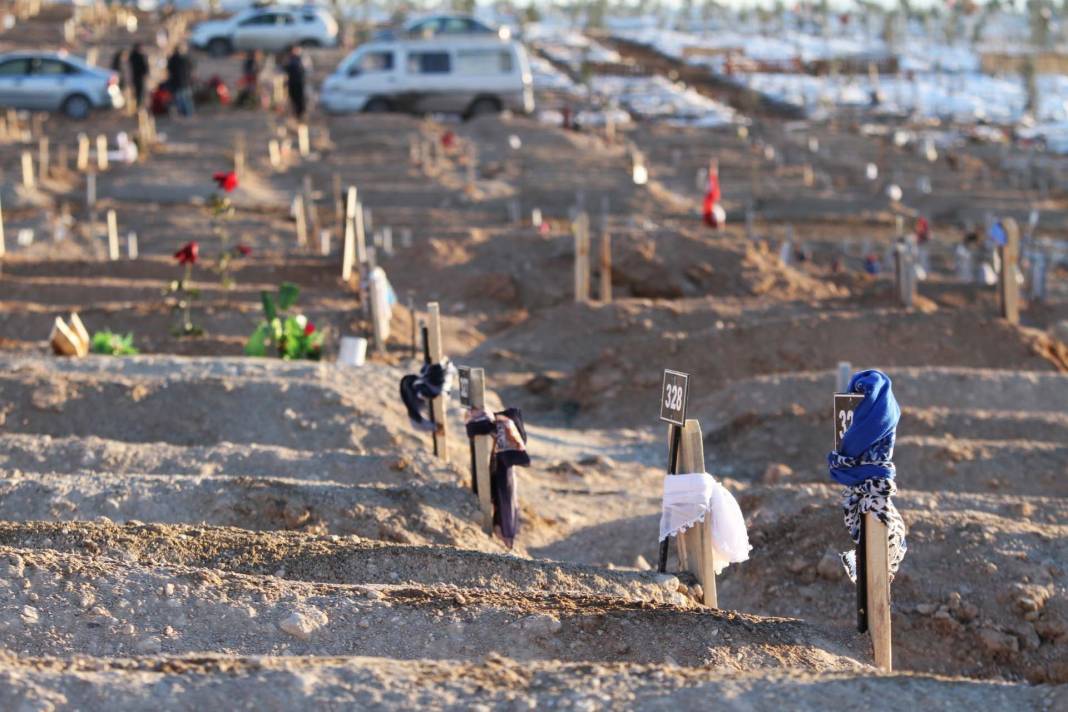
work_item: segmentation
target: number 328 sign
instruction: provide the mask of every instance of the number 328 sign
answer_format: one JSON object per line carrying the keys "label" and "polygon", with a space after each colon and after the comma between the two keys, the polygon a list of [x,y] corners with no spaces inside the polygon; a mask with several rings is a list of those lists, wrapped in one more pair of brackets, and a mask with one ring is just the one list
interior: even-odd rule
{"label": "number 328 sign", "polygon": [[689,374],[665,369],[663,375],[663,383],[661,392],[660,411],[660,420],[680,426],[685,424]]}

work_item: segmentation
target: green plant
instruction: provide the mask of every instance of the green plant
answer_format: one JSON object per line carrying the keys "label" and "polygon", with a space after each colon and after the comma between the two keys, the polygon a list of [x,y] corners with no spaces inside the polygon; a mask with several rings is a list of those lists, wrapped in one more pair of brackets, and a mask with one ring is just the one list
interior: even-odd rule
{"label": "green plant", "polygon": [[250,356],[265,357],[272,350],[278,357],[287,360],[309,359],[316,360],[320,359],[323,335],[303,314],[287,315],[286,313],[296,302],[299,295],[299,287],[293,283],[285,282],[280,285],[276,298],[267,291],[260,292],[264,314],[264,318],[249,338],[245,346],[245,353]]}
{"label": "green plant", "polygon": [[122,335],[114,333],[109,330],[94,332],[91,341],[91,349],[93,353],[117,356],[137,355],[139,351],[133,344],[133,333]]}

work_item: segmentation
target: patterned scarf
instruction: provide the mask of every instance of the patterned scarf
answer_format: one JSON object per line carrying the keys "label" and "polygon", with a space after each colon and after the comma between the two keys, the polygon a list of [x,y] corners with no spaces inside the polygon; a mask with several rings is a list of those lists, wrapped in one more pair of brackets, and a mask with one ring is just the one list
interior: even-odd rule
{"label": "patterned scarf", "polygon": [[[859,545],[861,522],[864,513],[871,512],[888,527],[889,539],[889,562],[891,576],[896,572],[907,550],[906,529],[902,518],[891,499],[897,490],[894,480],[896,469],[892,461],[897,427],[901,412],[892,391],[892,381],[877,369],[855,373],[849,384],[848,392],[862,394],[865,398],[854,411],[852,424],[844,434],[838,451],[832,451],[827,458],[831,478],[845,486],[842,502],[845,524],[854,543]],[[846,551],[841,556],[851,581],[856,581],[856,551]]]}
{"label": "patterned scarf", "polygon": [[[511,548],[519,528],[519,511],[514,466],[530,466],[530,458],[525,446],[527,439],[521,411],[515,407],[494,413],[493,421],[485,411],[470,409],[466,418],[466,431],[469,438],[479,435],[494,435],[494,446],[491,453],[490,470],[491,499],[493,503],[493,518],[494,530]],[[473,489],[477,495],[477,478],[473,484]]]}
{"label": "patterned scarf", "polygon": [[[887,527],[889,543],[889,566],[892,579],[907,551],[906,528],[903,519],[893,503],[892,497],[897,491],[896,485],[892,479],[868,479],[856,487],[846,488],[843,493],[842,502],[845,524],[854,543],[860,544],[861,523],[864,513],[871,512]],[[857,578],[856,550],[848,550],[840,555],[850,580],[855,583]]]}

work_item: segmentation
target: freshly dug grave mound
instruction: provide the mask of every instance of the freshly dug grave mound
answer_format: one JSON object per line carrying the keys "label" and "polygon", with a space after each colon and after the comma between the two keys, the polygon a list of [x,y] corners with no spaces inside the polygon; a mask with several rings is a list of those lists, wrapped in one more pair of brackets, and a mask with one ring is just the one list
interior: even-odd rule
{"label": "freshly dug grave mound", "polygon": [[269,445],[224,442],[215,445],[185,447],[157,442],[133,443],[95,437],[54,437],[46,435],[0,435],[0,468],[9,471],[28,471],[41,473],[135,475],[180,475],[263,478],[282,478],[290,480],[325,481],[341,484],[372,484],[413,485],[432,482],[460,483],[470,476],[457,465],[444,463],[424,449],[412,448],[393,454],[362,454],[354,450],[340,449],[303,450]]}
{"label": "freshly dug grave mound", "polygon": [[901,709],[1060,709],[1068,700],[1065,687],[1023,686],[907,674],[873,675],[867,673],[780,671],[740,672],[720,667],[701,668],[625,663],[565,663],[549,661],[519,661],[491,653],[478,662],[433,660],[412,661],[375,658],[241,657],[209,655],[105,659],[81,657],[71,660],[17,657],[0,653],[0,662],[8,672],[0,681],[0,695],[18,705],[48,703],[94,712],[118,709],[153,712],[163,704],[188,709],[225,709],[238,699],[262,709],[295,709],[344,704],[372,710],[435,708],[460,711],[476,705],[507,709],[595,709],[599,708],[698,709],[714,704],[730,709],[776,712],[783,709],[811,712],[855,706],[861,689],[866,710],[892,712]]}
{"label": "freshly dug grave mound", "polygon": [[507,593],[445,587],[314,584],[177,566],[145,567],[112,559],[0,547],[0,557],[6,562],[0,613],[8,646],[30,655],[104,655],[183,653],[215,649],[242,655],[366,655],[398,658],[469,659],[500,651],[526,660],[664,662],[670,658],[680,665],[710,665],[737,670],[780,668],[816,670],[857,670],[863,667],[839,641],[799,621],[624,600],[605,596]]}
{"label": "freshly dug grave mound", "polygon": [[[1068,505],[1064,498],[915,492],[904,478],[896,502],[909,528],[908,553],[892,585],[895,669],[989,678],[1002,677],[1033,682],[1068,683],[1068,595],[1062,562],[1068,549]],[[781,485],[749,488],[739,498],[751,521],[752,558],[747,564],[731,568],[720,589],[720,597],[740,610],[769,615],[796,615],[817,624],[852,628],[855,620],[855,595],[837,553],[851,546],[838,503],[841,489],[835,485]]]}
{"label": "freshly dug grave mound", "polygon": [[5,431],[56,436],[94,436],[129,442],[161,442],[185,446],[217,445],[224,442],[265,444],[300,450],[351,449],[358,452],[395,450],[403,438],[415,441],[394,393],[401,373],[389,367],[370,365],[361,370],[361,379],[351,379],[341,366],[323,363],[288,363],[273,359],[196,360],[159,357],[108,358],[98,357],[78,360],[11,358],[0,359],[6,368],[0,380],[0,395],[5,403]]}
{"label": "freshly dug grave mound", "polygon": [[[567,305],[535,314],[525,323],[491,337],[470,355],[497,371],[521,370],[564,371],[571,379],[557,384],[552,395],[598,425],[610,418],[615,426],[648,418],[649,403],[656,403],[662,368],[667,366],[693,374],[692,397],[695,403],[705,395],[738,379],[832,366],[840,360],[889,368],[947,366],[1050,372],[1058,366],[1033,351],[1030,334],[995,318],[965,311],[940,311],[928,314],[891,310],[868,312],[818,310],[810,308],[773,309],[759,315],[736,310],[728,316],[725,309],[707,301],[667,302],[626,301],[606,306]],[[583,334],[582,338],[560,338],[567,334]]]}
{"label": "freshly dug grave mound", "polygon": [[[1055,373],[1026,373],[977,369],[887,369],[903,409],[894,461],[912,488],[983,492],[1002,490],[1016,493],[1053,495],[1062,491],[1063,468],[1067,458],[1068,419],[1061,410],[1068,395],[1068,377]],[[705,428],[706,455],[714,472],[744,479],[774,476],[775,471],[795,471],[798,479],[827,480],[825,457],[832,445],[831,399],[835,376],[826,372],[763,377],[736,382],[698,401],[694,407]]]}
{"label": "freshly dug grave mound", "polygon": [[481,520],[475,495],[454,484],[434,484],[391,487],[245,477],[215,477],[164,475],[75,475],[20,473],[0,480],[0,518],[11,520],[23,518],[46,520],[91,520],[101,517],[118,520],[234,526],[255,530],[299,530],[317,534],[329,533],[408,543],[433,543],[460,545],[479,550],[501,551],[504,545],[482,533],[476,522]]}
{"label": "freshly dug grave mound", "polygon": [[44,549],[77,554],[91,553],[145,565],[178,565],[256,575],[271,575],[289,580],[322,583],[445,584],[496,591],[587,594],[606,595],[631,601],[679,602],[676,577],[645,572],[627,572],[580,565],[524,559],[515,556],[483,553],[449,547],[388,544],[357,537],[316,536],[287,532],[253,532],[244,529],[147,524],[118,525],[95,521],[55,523],[45,522],[0,522],[0,544],[20,549]]}

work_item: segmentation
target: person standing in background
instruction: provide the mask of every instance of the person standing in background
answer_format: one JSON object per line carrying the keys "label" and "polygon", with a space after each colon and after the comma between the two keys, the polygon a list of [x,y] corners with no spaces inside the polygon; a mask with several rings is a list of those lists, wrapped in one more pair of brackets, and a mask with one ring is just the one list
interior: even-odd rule
{"label": "person standing in background", "polygon": [[179,112],[183,116],[189,116],[193,114],[194,107],[192,93],[192,63],[183,42],[176,46],[174,51],[168,59],[167,63],[168,81]]}
{"label": "person standing in background", "polygon": [[295,45],[290,48],[289,56],[284,66],[284,70],[287,78],[287,88],[291,106],[295,117],[299,120],[303,118],[306,109],[305,86],[305,70],[300,45]]}
{"label": "person standing in background", "polygon": [[149,67],[147,58],[143,51],[140,43],[134,43],[131,49],[128,60],[130,77],[136,108],[141,108],[144,103],[146,85],[146,81],[149,73]]}

